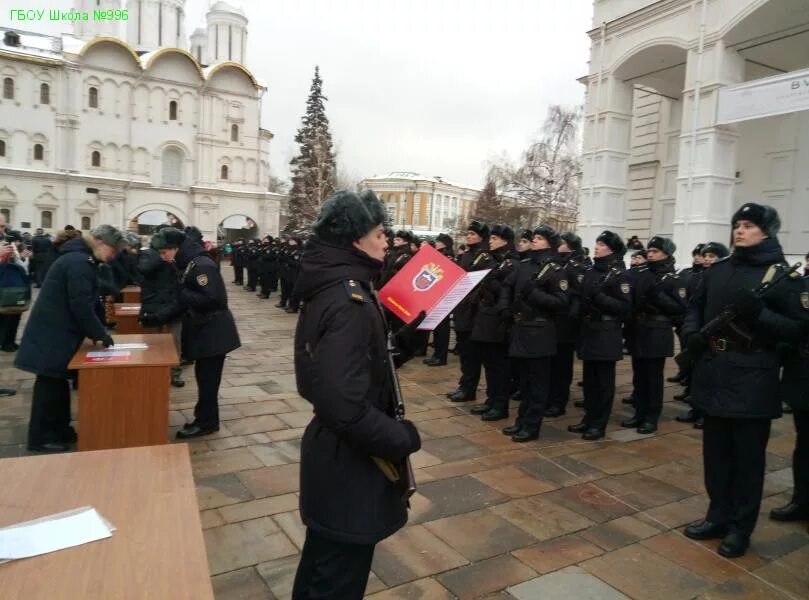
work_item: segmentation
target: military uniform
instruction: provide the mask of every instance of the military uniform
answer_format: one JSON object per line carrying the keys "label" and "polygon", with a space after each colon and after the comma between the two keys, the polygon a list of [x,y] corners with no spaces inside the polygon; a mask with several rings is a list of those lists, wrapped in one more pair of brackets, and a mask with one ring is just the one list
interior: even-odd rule
{"label": "military uniform", "polygon": [[[477,311],[478,293],[477,289],[466,296],[454,309],[453,314],[456,336],[456,345],[461,365],[461,374],[457,390],[447,395],[454,401],[463,401],[474,400],[479,383],[482,365],[482,359],[471,340],[471,336]],[[485,237],[483,242],[468,245],[467,251],[462,255],[458,263],[464,270],[469,272],[494,268],[496,264],[494,259],[484,246],[485,242]]]}
{"label": "military uniform", "polygon": [[246,262],[245,266],[247,270],[247,282],[244,289],[248,291],[255,291],[258,283],[259,271],[258,272],[261,249],[255,241],[251,241],[247,247],[245,258]]}
{"label": "military uniform", "polygon": [[577,345],[577,354],[583,362],[584,400],[585,415],[581,424],[568,428],[571,432],[584,434],[585,439],[595,440],[603,436],[611,413],[615,389],[615,363],[623,358],[623,343],[622,322],[630,315],[632,307],[631,286],[628,279],[623,261],[623,253],[594,259],[594,265],[585,272],[581,284],[582,324]]}
{"label": "military uniform", "polygon": [[520,404],[514,427],[504,429],[505,434],[512,433],[514,441],[527,441],[538,437],[545,410],[550,388],[552,358],[556,353],[556,330],[555,315],[569,308],[568,283],[565,269],[554,261],[556,254],[552,248],[531,251],[530,258],[522,260],[502,288],[499,305],[502,311],[513,314],[513,324],[508,351],[515,367],[519,382]]}
{"label": "military uniform", "polygon": [[239,241],[233,245],[232,260],[232,264],[234,272],[234,279],[233,283],[237,285],[244,285],[245,249],[244,243]]}
{"label": "military uniform", "polygon": [[257,265],[258,279],[260,289],[259,298],[267,299],[274,290],[272,285],[275,272],[277,268],[278,254],[275,246],[271,240],[269,243],[264,244],[260,247]]}
{"label": "military uniform", "polygon": [[486,375],[487,395],[485,404],[472,409],[473,414],[481,414],[485,421],[507,418],[509,397],[508,380],[508,356],[509,324],[499,315],[499,301],[501,290],[517,265],[517,253],[510,247],[506,246],[490,252],[497,264],[481,283],[478,292],[478,305],[471,334],[471,343],[474,347],[475,354],[480,357]]}
{"label": "military uniform", "polygon": [[640,433],[652,433],[656,428],[662,410],[665,358],[674,356],[674,327],[676,323],[681,323],[687,308],[687,289],[675,273],[673,257],[658,261],[650,261],[638,269],[633,279],[635,306],[633,318],[633,334],[629,340],[629,351],[633,358],[633,369],[635,377],[634,403],[635,416],[622,424],[627,427],[636,427]]}
{"label": "military uniform", "polygon": [[[434,350],[433,357],[424,360],[425,364],[433,364],[436,366],[446,364],[449,350],[451,323],[449,315],[433,330],[433,340]],[[454,260],[452,248],[448,246],[439,250],[438,251],[450,260]]]}

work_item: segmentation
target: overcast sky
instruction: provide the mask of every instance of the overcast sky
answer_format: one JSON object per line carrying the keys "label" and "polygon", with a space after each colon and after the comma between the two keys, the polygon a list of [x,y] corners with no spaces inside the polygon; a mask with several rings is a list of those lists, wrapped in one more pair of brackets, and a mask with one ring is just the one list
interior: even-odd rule
{"label": "overcast sky", "polygon": [[[550,103],[581,104],[584,88],[575,80],[586,73],[592,3],[584,0],[290,0],[233,0],[232,4],[243,7],[249,20],[247,66],[268,86],[261,124],[276,135],[270,146],[272,171],[286,180],[289,160],[295,153],[294,135],[300,124],[315,64],[320,66],[329,117],[341,168],[357,178],[407,170],[475,186],[480,184],[488,162],[503,152],[516,159],[540,126]],[[209,0],[186,0],[187,34],[203,24]],[[72,0],[27,0],[20,8],[71,8]],[[30,29],[52,33],[60,29],[56,24],[33,23]],[[7,13],[0,22],[9,25]]]}

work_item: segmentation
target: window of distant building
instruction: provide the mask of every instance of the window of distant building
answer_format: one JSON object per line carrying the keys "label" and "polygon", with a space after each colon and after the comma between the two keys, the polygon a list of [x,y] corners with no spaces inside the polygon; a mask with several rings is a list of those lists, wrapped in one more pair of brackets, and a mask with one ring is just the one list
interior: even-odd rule
{"label": "window of distant building", "polygon": [[91,218],[87,216],[85,216],[81,218],[81,229],[85,231],[90,230],[91,228]]}
{"label": "window of distant building", "polygon": [[40,87],[40,104],[46,105],[50,104],[50,86],[46,83],[42,83]]}
{"label": "window of distant building", "polygon": [[41,211],[41,227],[47,229],[52,228],[52,211]]}
{"label": "window of distant building", "polygon": [[170,147],[164,150],[162,157],[162,183],[165,185],[180,185],[182,178],[182,170],[183,154],[178,148]]}
{"label": "window of distant building", "polygon": [[98,108],[98,89],[95,87],[89,87],[88,102],[90,108]]}
{"label": "window of distant building", "polygon": [[169,104],[169,120],[177,120],[177,102],[172,100]]}
{"label": "window of distant building", "polygon": [[34,147],[34,160],[44,160],[44,148],[42,144],[35,144]]}
{"label": "window of distant building", "polygon": [[0,209],[0,214],[4,215],[6,219],[6,223],[10,224],[11,222],[11,214],[10,209],[6,208],[2,208],[4,209]]}
{"label": "window of distant building", "polygon": [[94,167],[100,167],[101,165],[101,156],[99,151],[93,151],[91,157],[91,165]]}
{"label": "window of distant building", "polygon": [[231,141],[236,142],[240,141],[239,140],[239,130],[238,125],[234,124],[231,128]]}
{"label": "window of distant building", "polygon": [[3,99],[14,99],[14,82],[13,78],[7,77],[3,79]]}
{"label": "window of distant building", "polygon": [[225,180],[227,180],[229,176],[229,170],[227,165],[222,165],[220,171],[220,179]]}
{"label": "window of distant building", "polygon": [[6,145],[5,141],[1,140],[0,141],[0,157],[5,157],[6,155]]}

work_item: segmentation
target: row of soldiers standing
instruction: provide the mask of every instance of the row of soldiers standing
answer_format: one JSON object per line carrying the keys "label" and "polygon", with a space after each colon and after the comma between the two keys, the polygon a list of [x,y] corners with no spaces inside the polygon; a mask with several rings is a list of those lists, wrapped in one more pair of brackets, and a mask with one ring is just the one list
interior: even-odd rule
{"label": "row of soldiers standing", "polygon": [[[262,299],[268,299],[272,292],[278,291],[280,283],[280,301],[274,306],[285,309],[289,314],[298,312],[299,302],[292,294],[299,274],[302,251],[302,243],[298,237],[277,237],[267,236],[262,240],[251,239],[245,243],[243,239],[237,240],[232,247],[232,265],[234,269],[234,284],[243,285],[245,290],[254,292],[258,290],[257,296]],[[247,275],[245,282],[245,270]]]}

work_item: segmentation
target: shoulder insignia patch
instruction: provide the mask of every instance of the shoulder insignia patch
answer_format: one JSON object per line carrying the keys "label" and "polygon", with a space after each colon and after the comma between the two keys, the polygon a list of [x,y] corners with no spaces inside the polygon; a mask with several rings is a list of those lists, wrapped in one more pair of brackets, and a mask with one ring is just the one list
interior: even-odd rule
{"label": "shoulder insignia patch", "polygon": [[350,298],[354,301],[360,303],[364,303],[370,301],[366,292],[358,282],[354,280],[345,280],[343,283],[346,290]]}
{"label": "shoulder insignia patch", "polygon": [[207,286],[209,279],[208,281],[208,276],[205,274],[199,274],[201,275],[197,275],[196,280],[199,285],[203,287]]}
{"label": "shoulder insignia patch", "polygon": [[568,281],[564,279],[563,279],[559,281],[559,288],[563,291],[567,291],[568,289]]}
{"label": "shoulder insignia patch", "polygon": [[681,286],[678,290],[678,294],[680,298],[685,299],[687,295],[687,291],[686,288],[682,287]]}
{"label": "shoulder insignia patch", "polygon": [[621,283],[620,288],[621,292],[624,294],[629,294],[630,292],[630,284],[628,283]]}
{"label": "shoulder insignia patch", "polygon": [[801,305],[805,310],[809,310],[809,292],[802,292],[800,295],[800,299]]}

